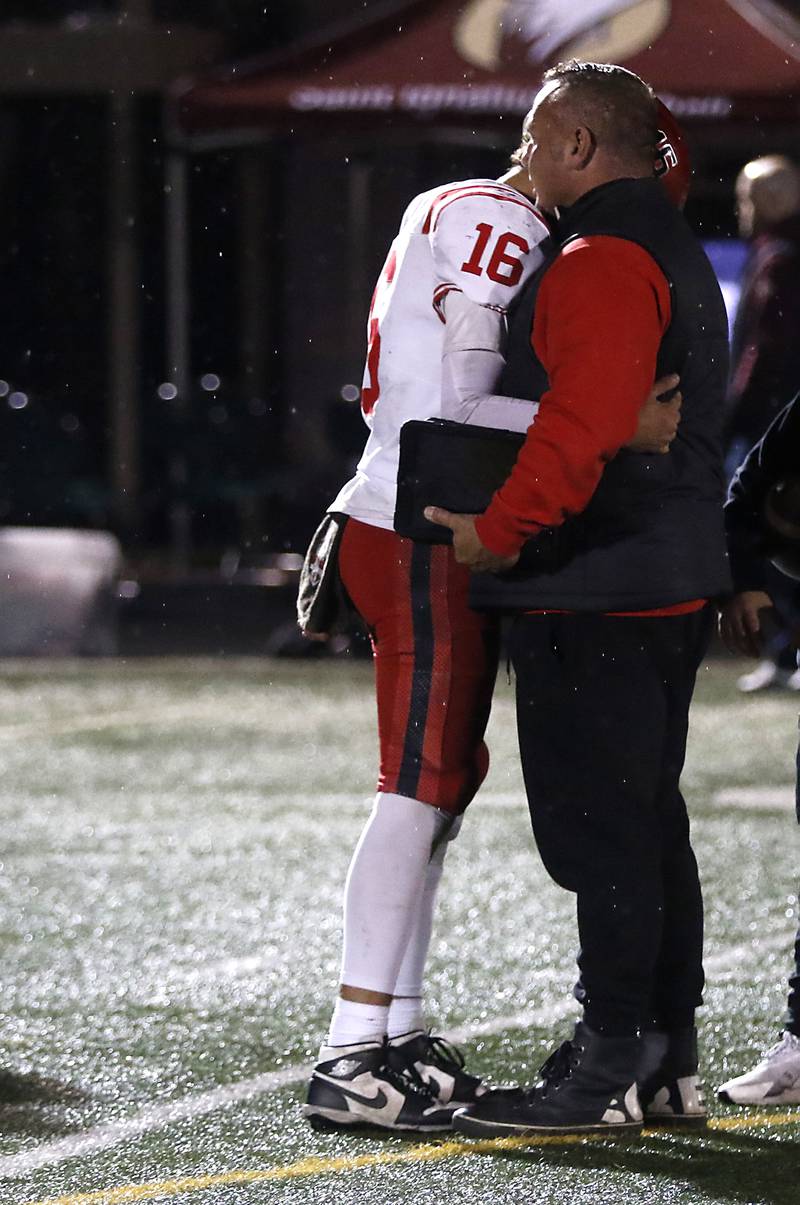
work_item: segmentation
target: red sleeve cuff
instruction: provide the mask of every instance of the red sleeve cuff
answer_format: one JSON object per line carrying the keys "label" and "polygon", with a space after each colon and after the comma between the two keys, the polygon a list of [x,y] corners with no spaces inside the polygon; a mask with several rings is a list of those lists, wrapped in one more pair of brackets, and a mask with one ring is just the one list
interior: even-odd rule
{"label": "red sleeve cuff", "polygon": [[518,554],[528,538],[536,535],[543,529],[541,525],[529,523],[531,529],[525,536],[509,529],[509,523],[502,513],[498,513],[499,507],[494,501],[490,506],[489,510],[475,519],[475,530],[481,542],[488,551],[499,556],[512,556]]}

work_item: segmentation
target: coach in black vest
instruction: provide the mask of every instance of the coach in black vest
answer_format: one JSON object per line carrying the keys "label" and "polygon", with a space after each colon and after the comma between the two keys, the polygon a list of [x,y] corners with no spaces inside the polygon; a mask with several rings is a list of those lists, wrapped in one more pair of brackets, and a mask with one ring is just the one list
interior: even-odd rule
{"label": "coach in black vest", "polygon": [[[656,129],[655,97],[639,78],[616,66],[570,63],[548,71],[525,127],[520,159],[528,168],[542,206],[559,213],[559,251],[521,302],[511,329],[504,393],[541,398],[540,410],[512,473],[481,518],[425,512],[453,529],[457,559],[487,573],[475,579],[475,604],[516,613],[510,648],[516,674],[519,741],[534,832],[545,865],[557,883],[576,893],[580,942],[578,995],[585,1013],[572,1038],[545,1064],[539,1084],[517,1097],[492,1097],[457,1115],[456,1127],[470,1134],[584,1132],[633,1133],[646,1124],[704,1126],[706,1114],[698,1082],[694,1013],[702,994],[702,900],[680,779],[694,679],[712,627],[710,602],[729,588],[722,515],[723,478],[719,431],[727,373],[727,318],[718,286],[702,248],[652,175]],[[683,398],[681,428],[668,456],[653,457],[624,450],[652,379],[667,372],[680,373]]]}

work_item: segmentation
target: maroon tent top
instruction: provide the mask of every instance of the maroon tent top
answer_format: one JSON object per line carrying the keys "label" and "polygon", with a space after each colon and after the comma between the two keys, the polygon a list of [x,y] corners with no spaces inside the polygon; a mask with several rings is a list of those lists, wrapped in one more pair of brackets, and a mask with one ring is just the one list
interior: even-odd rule
{"label": "maroon tent top", "polygon": [[393,9],[358,32],[336,37],[315,48],[232,67],[179,88],[173,98],[173,123],[177,134],[189,135],[228,130],[269,130],[339,121],[362,125],[387,122],[457,124],[525,113],[546,65],[570,56],[620,62],[643,76],[682,120],[795,119],[800,115],[800,24],[772,0],[657,0],[647,5],[626,0],[584,0],[579,4],[556,0],[420,0]]}

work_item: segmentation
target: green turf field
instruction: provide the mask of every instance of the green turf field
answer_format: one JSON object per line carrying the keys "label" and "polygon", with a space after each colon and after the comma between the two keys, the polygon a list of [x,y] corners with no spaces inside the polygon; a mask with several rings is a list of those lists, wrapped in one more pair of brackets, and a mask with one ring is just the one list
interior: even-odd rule
{"label": "green turf field", "polygon": [[[52,1081],[30,1087],[34,1100],[0,1110],[0,1202],[18,1204],[156,1201],[190,1205],[470,1203],[593,1205],[730,1202],[796,1205],[800,1200],[800,1108],[767,1116],[717,1107],[707,1137],[648,1135],[633,1144],[560,1143],[525,1149],[498,1144],[325,1136],[312,1133],[297,1114],[307,1067],[324,1033],[338,973],[340,885],[373,788],[375,749],[371,672],[367,663],[164,660],[123,663],[6,663],[0,678],[1,909],[0,1065]],[[798,845],[791,790],[798,699],[785,694],[743,700],[732,687],[741,666],[717,661],[701,674],[685,781],[706,895],[708,992],[702,1023],[704,1071],[711,1086],[748,1065],[777,1031],[797,914]],[[493,771],[448,858],[429,978],[436,1028],[458,1033],[474,1068],[498,1078],[532,1078],[552,1043],[569,1032],[575,936],[572,898],[550,885],[532,849],[515,756],[511,690],[502,676],[492,722]]]}

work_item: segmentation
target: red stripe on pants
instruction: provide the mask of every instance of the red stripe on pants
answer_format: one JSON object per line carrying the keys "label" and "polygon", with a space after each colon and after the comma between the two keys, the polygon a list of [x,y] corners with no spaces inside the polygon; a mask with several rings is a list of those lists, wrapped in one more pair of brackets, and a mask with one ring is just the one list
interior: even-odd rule
{"label": "red stripe on pants", "polygon": [[[343,584],[372,635],[375,664],[380,746],[379,791],[405,794],[454,813],[464,810],[488,769],[488,754],[483,741],[497,666],[498,627],[494,619],[470,610],[467,600],[470,573],[456,563],[450,547],[438,545],[422,548],[392,532],[349,519],[339,555]],[[427,574],[428,588],[421,593],[419,566]],[[421,750],[416,766],[409,761],[410,750]],[[412,582],[412,560],[417,574]]]}

